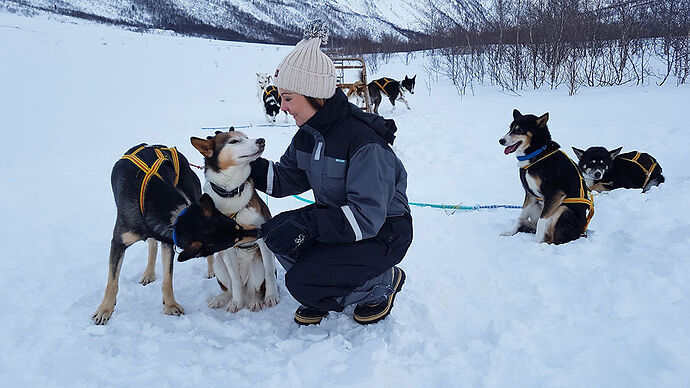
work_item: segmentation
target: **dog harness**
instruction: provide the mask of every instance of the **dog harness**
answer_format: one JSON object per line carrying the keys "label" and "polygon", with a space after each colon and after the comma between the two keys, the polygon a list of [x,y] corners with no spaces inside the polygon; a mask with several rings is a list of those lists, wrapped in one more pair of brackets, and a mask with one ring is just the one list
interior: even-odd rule
{"label": "dog harness", "polygon": [[[583,204],[588,206],[587,218],[582,234],[584,235],[594,214],[594,207],[591,193],[584,180],[577,165],[559,148],[542,157],[537,160],[522,167],[525,173],[526,173],[531,166],[547,158],[557,152],[561,152],[573,165],[577,172],[580,179],[580,184],[579,197],[564,198],[561,203],[572,204]],[[538,197],[532,193],[538,200],[543,201],[543,199]]]}
{"label": "dog harness", "polygon": [[642,187],[644,188],[647,184],[650,178],[652,173],[657,165],[656,161],[650,156],[650,160],[652,163],[649,169],[645,168],[638,160],[642,154],[640,152],[636,152],[635,156],[631,159],[625,158],[619,156],[617,159],[628,161],[633,163],[640,167],[646,175],[646,178]]}
{"label": "dog harness", "polygon": [[277,87],[273,85],[268,85],[264,91],[265,95],[264,98],[268,96],[273,92],[276,91],[277,93]]}
{"label": "dog harness", "polygon": [[[169,147],[171,148],[153,146],[149,147],[145,143],[130,154],[126,154],[120,159],[125,159],[130,161],[136,166],[142,170],[145,174],[144,178],[141,185],[139,198],[140,210],[143,215],[144,211],[144,201],[146,189],[151,177],[156,176],[162,180],[162,177],[158,174],[158,170],[165,160],[173,162],[175,173],[174,187],[176,187],[178,183],[180,173],[178,153],[175,147]],[[136,154],[146,148],[150,148],[154,150],[157,156],[157,158],[150,167]],[[163,151],[169,152],[170,156],[169,158],[164,155]]]}
{"label": "dog harness", "polygon": [[385,88],[387,85],[388,84],[395,81],[395,80],[387,78],[383,78],[384,84],[382,85],[377,81],[379,80],[374,80],[373,83],[377,85],[383,92],[386,96],[390,97],[388,93],[386,92]]}

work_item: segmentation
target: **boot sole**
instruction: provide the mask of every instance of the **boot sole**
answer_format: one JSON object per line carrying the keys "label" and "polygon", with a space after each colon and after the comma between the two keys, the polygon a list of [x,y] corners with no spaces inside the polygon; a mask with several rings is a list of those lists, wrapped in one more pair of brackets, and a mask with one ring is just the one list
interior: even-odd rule
{"label": "boot sole", "polygon": [[306,317],[302,316],[297,313],[295,313],[294,318],[294,320],[297,324],[302,325],[308,325],[319,324],[325,316],[326,315],[319,317]]}
{"label": "boot sole", "polygon": [[406,278],[405,272],[401,269],[397,267],[394,267],[394,270],[399,271],[399,276],[395,285],[395,291],[390,295],[388,299],[388,303],[385,309],[379,313],[374,315],[369,316],[365,316],[353,315],[354,320],[358,323],[364,325],[375,323],[387,317],[392,309],[394,302],[395,297],[397,293],[401,290]]}

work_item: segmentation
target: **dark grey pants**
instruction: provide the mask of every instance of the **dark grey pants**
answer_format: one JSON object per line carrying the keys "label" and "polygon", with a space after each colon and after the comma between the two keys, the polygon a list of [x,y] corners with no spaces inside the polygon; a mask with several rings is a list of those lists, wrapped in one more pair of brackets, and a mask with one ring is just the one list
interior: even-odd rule
{"label": "dark grey pants", "polygon": [[345,306],[356,303],[378,303],[393,292],[391,268],[402,260],[412,241],[412,223],[410,215],[387,218],[377,236],[356,242],[333,244],[317,243],[298,257],[290,257],[276,254],[278,260],[287,272],[285,278],[287,288],[296,300],[307,307],[323,311],[342,311]]}

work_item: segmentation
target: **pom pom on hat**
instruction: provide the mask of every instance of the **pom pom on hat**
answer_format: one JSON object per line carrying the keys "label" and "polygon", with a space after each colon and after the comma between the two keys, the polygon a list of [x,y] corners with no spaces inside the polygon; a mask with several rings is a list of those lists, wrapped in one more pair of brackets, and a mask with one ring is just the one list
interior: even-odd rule
{"label": "pom pom on hat", "polygon": [[328,28],[324,20],[317,19],[309,23],[306,27],[304,33],[303,39],[309,39],[320,38],[322,46],[328,44],[329,33]]}

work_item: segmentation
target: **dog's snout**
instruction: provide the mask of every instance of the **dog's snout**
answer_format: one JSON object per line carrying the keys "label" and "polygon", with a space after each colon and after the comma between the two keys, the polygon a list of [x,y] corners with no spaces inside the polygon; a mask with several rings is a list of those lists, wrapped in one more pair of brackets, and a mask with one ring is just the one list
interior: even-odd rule
{"label": "dog's snout", "polygon": [[501,145],[505,145],[506,144],[506,140],[503,138],[502,137],[499,141],[500,146]]}
{"label": "dog's snout", "polygon": [[256,140],[256,144],[259,145],[265,145],[265,139],[261,138],[259,138]]}

